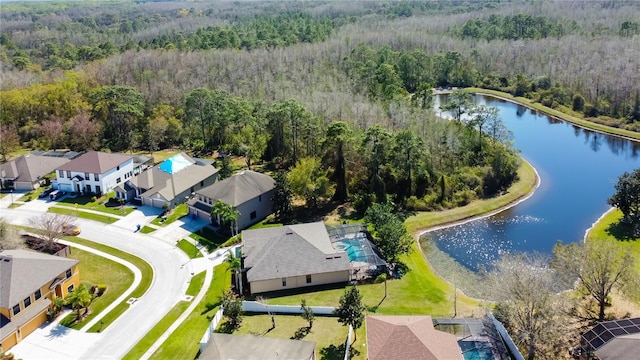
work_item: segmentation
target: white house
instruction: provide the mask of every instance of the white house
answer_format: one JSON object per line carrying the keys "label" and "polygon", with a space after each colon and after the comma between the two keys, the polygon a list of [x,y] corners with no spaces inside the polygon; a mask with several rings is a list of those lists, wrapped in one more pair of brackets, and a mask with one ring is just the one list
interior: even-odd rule
{"label": "white house", "polygon": [[133,176],[133,166],[134,168],[133,156],[121,154],[90,151],[72,160],[56,169],[56,180],[54,185],[57,189],[70,192],[103,194],[108,192],[118,185],[122,183]]}

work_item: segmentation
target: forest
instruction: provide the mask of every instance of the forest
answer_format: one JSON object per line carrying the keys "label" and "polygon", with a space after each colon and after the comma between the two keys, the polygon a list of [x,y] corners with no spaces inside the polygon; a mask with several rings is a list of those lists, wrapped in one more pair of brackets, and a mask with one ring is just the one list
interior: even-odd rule
{"label": "forest", "polygon": [[479,87],[507,92],[593,121],[634,131],[640,130],[639,23],[631,15],[638,10],[635,2],[543,2],[539,1],[435,2],[243,2],[231,3],[105,1],[92,3],[6,3],[1,14],[0,57],[3,78],[0,95],[0,152],[3,157],[17,148],[69,148],[74,150],[139,151],[179,148],[207,157],[216,150],[245,157],[247,166],[263,161],[269,170],[307,169],[318,182],[296,193],[316,206],[319,200],[351,200],[362,212],[369,204],[390,199],[406,210],[429,210],[455,207],[502,191],[515,179],[519,161],[508,131],[492,108],[476,108],[465,94],[456,91],[448,108],[457,112],[456,122],[439,119],[433,109],[433,88]]}
{"label": "forest", "polygon": [[[152,153],[165,149],[181,149],[201,158],[227,153],[242,158],[247,169],[259,166],[276,177],[281,197],[295,194],[306,211],[348,201],[361,214],[392,204],[400,211],[430,211],[456,207],[499,194],[516,180],[521,158],[495,108],[474,105],[466,86],[497,90],[530,100],[586,120],[640,132],[640,2],[619,0],[597,1],[365,1],[261,2],[135,1],[107,0],[86,2],[2,2],[0,14],[0,162],[19,149],[62,149]],[[502,259],[503,270],[521,269],[528,273],[512,278],[514,289],[528,288],[546,302],[553,294],[541,291],[557,281],[552,276],[528,280],[531,270],[545,267],[538,260],[515,257]],[[585,250],[557,244],[553,266],[566,270],[575,253]],[[434,90],[452,91],[442,109],[434,109]],[[543,341],[549,354],[563,351],[550,331]],[[538,319],[558,329],[558,315],[551,312]],[[504,295],[508,277],[501,275],[494,286]],[[443,109],[453,114],[450,120],[437,116]],[[526,328],[518,333],[524,337],[533,332]]]}

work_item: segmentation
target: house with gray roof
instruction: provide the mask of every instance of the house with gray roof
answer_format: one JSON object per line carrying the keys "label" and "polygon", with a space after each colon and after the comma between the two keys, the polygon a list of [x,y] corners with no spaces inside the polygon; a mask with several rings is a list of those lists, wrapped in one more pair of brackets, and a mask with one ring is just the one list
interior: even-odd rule
{"label": "house with gray roof", "polygon": [[5,189],[12,189],[26,191],[35,190],[43,184],[45,176],[53,172],[59,167],[71,161],[64,157],[54,157],[29,154],[23,155],[1,165],[0,166],[0,188]]}
{"label": "house with gray roof", "polygon": [[133,156],[116,153],[108,153],[93,151],[89,151],[58,167],[56,171],[57,176],[53,186],[58,189],[70,192],[83,193],[92,193],[100,195],[109,192],[115,187],[133,176]]}
{"label": "house with gray roof", "polygon": [[273,204],[272,198],[275,187],[275,180],[269,176],[250,170],[246,170],[198,191],[196,191],[196,196],[188,202],[190,214],[210,221],[219,224],[219,219],[210,217],[212,206],[219,200],[231,206],[240,213],[236,225],[238,229],[244,229],[266,218],[272,211]]}
{"label": "house with gray roof", "polygon": [[21,341],[25,337],[34,331],[42,324],[47,321],[47,313],[55,297],[64,297],[79,285],[80,280],[78,260],[70,259],[27,250],[5,250],[0,253],[0,351],[6,351]]}
{"label": "house with gray roof", "polygon": [[289,225],[277,227],[248,230],[242,231],[243,251],[243,278],[248,284],[250,294],[336,283],[347,283],[350,279],[350,272],[351,268],[347,252],[333,249],[326,227],[322,221],[312,223]]}
{"label": "house with gray roof", "polygon": [[170,157],[159,164],[133,177],[114,189],[117,198],[127,201],[138,200],[144,205],[160,208],[164,206],[171,207],[183,203],[199,190],[214,183],[217,179],[218,171],[211,163],[190,157],[182,152]]}

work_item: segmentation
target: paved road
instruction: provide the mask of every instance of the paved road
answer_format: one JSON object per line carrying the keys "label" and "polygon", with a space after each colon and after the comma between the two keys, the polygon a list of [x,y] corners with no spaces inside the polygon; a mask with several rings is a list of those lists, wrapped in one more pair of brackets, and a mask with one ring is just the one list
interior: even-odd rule
{"label": "paved road", "polygon": [[[104,224],[88,220],[78,219],[77,223],[82,229],[81,237],[120,249],[135,255],[147,261],[154,268],[154,278],[151,286],[145,295],[138,299],[123,316],[97,336],[95,343],[86,352],[61,356],[52,353],[50,359],[62,358],[67,359],[118,359],[123,357],[176,303],[182,299],[191,277],[192,270],[190,266],[183,266],[189,262],[187,256],[172,244],[175,240],[163,239],[164,241],[117,226]],[[28,210],[18,208],[12,210],[0,209],[0,216],[12,223],[22,225],[28,225],[30,218],[36,216],[40,213],[34,209]],[[74,330],[67,336],[74,336]]]}

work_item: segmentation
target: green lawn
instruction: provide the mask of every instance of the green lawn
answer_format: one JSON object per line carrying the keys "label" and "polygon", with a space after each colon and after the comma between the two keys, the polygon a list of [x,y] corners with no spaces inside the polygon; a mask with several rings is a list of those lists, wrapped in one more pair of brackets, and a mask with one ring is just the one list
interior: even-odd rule
{"label": "green lawn", "polygon": [[[429,314],[435,316],[448,317],[453,315],[453,302],[452,298],[453,288],[443,280],[435,275],[429,267],[414,244],[412,253],[400,258],[411,270],[400,279],[391,280],[387,281],[387,298],[384,297],[385,284],[360,284],[358,288],[363,297],[363,302],[366,306],[370,314],[392,315],[399,314]],[[268,303],[282,305],[293,305],[300,304],[302,299],[306,299],[309,305],[322,306],[337,306],[345,290],[343,286],[336,287],[331,288],[309,288],[288,293],[283,291],[265,294],[262,296],[268,299]],[[474,310],[478,312],[479,302],[459,295],[457,300],[458,314],[471,314]]]}
{"label": "green lawn", "polygon": [[[132,360],[139,359],[155,342],[178,318],[186,310],[190,304],[189,302],[181,301],[170,310],[137,344],[125,355],[124,360]],[[193,277],[187,290],[186,295],[196,296],[202,287],[204,283],[206,272],[201,272]]]}
{"label": "green lawn", "polygon": [[230,287],[231,279],[231,272],[227,271],[227,267],[223,264],[215,268],[214,276],[206,295],[191,314],[162,345],[153,355],[150,359],[170,359],[177,360],[179,359],[190,360],[194,359],[199,350],[199,342],[209,325],[211,320],[218,308],[219,298],[223,292]]}
{"label": "green lawn", "polygon": [[76,323],[72,323],[76,317],[75,313],[69,314],[66,318],[61,321],[61,324],[75,329],[79,329],[119,297],[133,283],[134,275],[126,266],[100,256],[72,247],[72,251],[69,257],[80,261],[80,274],[81,282],[86,284],[89,289],[94,285],[98,285],[103,284],[107,286],[107,290],[101,297],[97,297],[90,306],[91,314],[86,317],[82,322]]}
{"label": "green lawn", "polygon": [[108,198],[113,195],[113,191],[96,199],[96,201],[92,201],[92,197],[90,196],[64,197],[57,202],[74,207],[76,207],[80,210],[85,209],[102,212],[109,214],[125,216],[132,212],[135,209],[131,206],[126,205],[122,206],[106,206]]}
{"label": "green lawn", "polygon": [[[620,223],[623,215],[621,211],[616,209],[609,212],[599,220],[587,234],[587,241],[607,241],[616,242],[622,251],[630,251],[635,259],[640,259],[640,238],[634,237],[629,235],[631,232],[626,224]],[[636,261],[636,266],[639,272],[640,270],[640,261]]]}
{"label": "green lawn", "polygon": [[208,227],[204,227],[199,230],[195,233],[191,233],[190,237],[194,239],[207,248],[207,250],[211,252],[224,244],[229,240],[229,238],[221,235],[216,232]]}
{"label": "green lawn", "polygon": [[203,255],[202,254],[197,247],[190,242],[184,239],[182,239],[177,243],[177,247],[181,249],[188,256],[193,259],[194,258],[202,257]]}
{"label": "green lawn", "polygon": [[[239,335],[253,335],[271,338],[288,339],[295,338],[306,341],[316,342],[316,355],[318,359],[339,360],[344,359],[344,345],[347,337],[348,327],[344,326],[338,322],[336,317],[316,316],[311,329],[307,334],[308,323],[298,315],[274,315],[276,327],[272,329],[271,315],[263,314],[252,314],[244,317],[240,328],[232,333]],[[351,359],[366,359],[366,350],[365,346],[366,334],[364,326],[358,330],[357,340],[352,346]]]}
{"label": "green lawn", "polygon": [[88,219],[109,224],[114,222],[118,220],[118,218],[113,217],[106,215],[90,213],[63,207],[53,206],[49,208],[48,212],[67,215]]}
{"label": "green lawn", "polygon": [[153,232],[157,230],[156,229],[148,226],[143,226],[140,232],[144,234],[148,234]]}
{"label": "green lawn", "polygon": [[[154,276],[152,267],[145,261],[133,255],[106,245],[99,244],[85,239],[65,237],[67,240],[72,242],[90,247],[118,257],[131,263],[140,270],[142,274],[142,278],[140,283],[132,293],[131,296],[135,298],[140,297],[147,291],[151,284]],[[130,307],[125,300],[117,306],[102,319],[103,325],[99,323],[95,325],[88,330],[90,332],[97,332],[100,328],[104,329],[121,315],[121,314]]]}
{"label": "green lawn", "polygon": [[186,204],[180,204],[173,209],[170,214],[166,216],[166,220],[162,221],[162,217],[157,217],[151,221],[151,225],[152,224],[159,226],[164,226],[169,224],[187,215],[188,213],[188,208]]}

